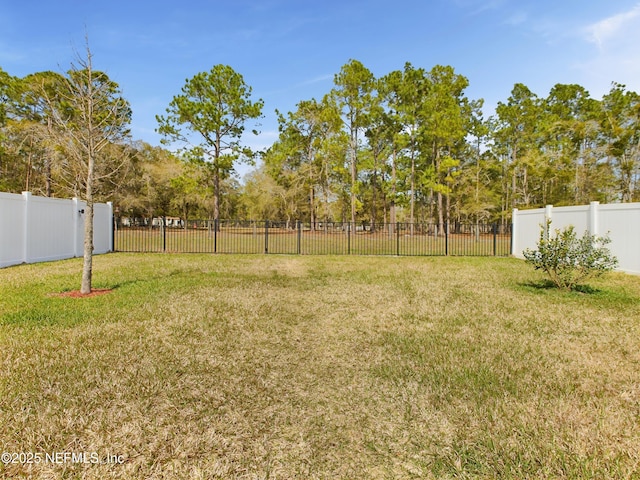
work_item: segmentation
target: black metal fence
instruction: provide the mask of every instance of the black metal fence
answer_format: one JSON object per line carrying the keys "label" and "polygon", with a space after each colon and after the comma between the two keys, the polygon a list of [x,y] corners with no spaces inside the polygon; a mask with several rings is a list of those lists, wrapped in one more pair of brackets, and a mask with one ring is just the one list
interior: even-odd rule
{"label": "black metal fence", "polygon": [[171,221],[159,219],[117,219],[114,223],[114,250],[124,252],[218,253],[255,254],[299,254],[429,256],[444,255],[471,256],[507,256],[511,254],[511,226],[496,224],[472,224],[450,223],[440,228],[435,224],[418,223],[372,224],[357,224],[337,222],[295,223],[264,221]]}

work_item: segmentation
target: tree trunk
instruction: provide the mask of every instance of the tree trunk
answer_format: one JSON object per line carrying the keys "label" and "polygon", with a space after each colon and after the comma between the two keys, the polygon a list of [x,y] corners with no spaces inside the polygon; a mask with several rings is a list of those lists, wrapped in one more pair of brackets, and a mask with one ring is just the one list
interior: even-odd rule
{"label": "tree trunk", "polygon": [[377,200],[376,196],[377,184],[377,153],[374,153],[373,158],[373,165],[372,190],[371,218],[371,225],[370,232],[375,234],[376,212],[376,200]]}
{"label": "tree trunk", "polygon": [[[436,196],[437,200],[438,222],[438,230],[442,236],[444,233],[444,214],[443,197],[442,192],[438,189]],[[435,141],[434,146],[435,157],[434,162],[436,177],[439,181],[440,161],[440,149],[436,147]]]}
{"label": "tree trunk", "polygon": [[390,234],[393,235],[395,227],[396,219],[396,209],[395,205],[396,195],[396,151],[394,147],[392,158],[392,170],[391,191],[391,195],[389,215],[390,225]]}
{"label": "tree trunk", "polygon": [[350,164],[351,172],[351,222],[353,226],[355,226],[356,216],[356,196],[355,189],[356,191],[357,169],[356,163],[357,161],[356,155],[357,143],[357,138],[355,133],[352,133],[351,158],[351,166]]}
{"label": "tree trunk", "polygon": [[512,178],[511,197],[511,209],[513,210],[516,206],[516,201],[517,179],[517,167],[516,163],[517,157],[515,146],[514,146],[512,154],[512,163],[513,173]]}
{"label": "tree trunk", "polygon": [[444,236],[444,218],[443,209],[444,211],[443,204],[443,196],[442,194],[439,190],[436,195],[437,200],[438,220],[438,230],[440,234]]}
{"label": "tree trunk", "polygon": [[93,205],[93,201],[87,201],[85,209],[84,241],[83,269],[81,289],[80,294],[86,294],[91,293],[92,287],[92,268],[93,246],[93,218],[94,214]]}
{"label": "tree trunk", "polygon": [[[52,148],[46,148],[45,171],[45,185],[46,197],[52,197],[52,158],[54,153]],[[47,119],[47,130],[51,135],[52,127],[52,120],[49,116]]]}
{"label": "tree trunk", "polygon": [[219,216],[220,194],[220,177],[219,170],[216,166],[214,169],[214,205],[213,209],[214,225],[217,230],[219,223]]}
{"label": "tree trunk", "polygon": [[27,162],[25,180],[25,191],[29,191],[30,185],[30,176],[32,168],[32,155],[33,154],[29,153],[27,158],[28,158]]}
{"label": "tree trunk", "polygon": [[89,152],[88,167],[86,189],[86,195],[85,199],[86,203],[85,211],[84,240],[83,265],[81,288],[80,293],[85,294],[91,293],[92,285],[92,267],[93,245],[93,218],[94,214],[93,189],[94,172],[95,164],[95,157],[93,151],[93,147],[90,143]]}
{"label": "tree trunk", "polygon": [[414,232],[414,217],[415,195],[415,155],[412,150],[411,161],[411,185],[410,208],[410,235],[413,236]]}
{"label": "tree trunk", "polygon": [[48,156],[45,160],[45,196],[47,197],[51,197],[52,195],[52,187],[51,189],[52,182],[51,175],[52,177],[51,170],[51,161],[49,157]]}
{"label": "tree trunk", "polygon": [[315,191],[313,185],[312,187],[311,185],[309,194],[310,200],[310,221],[311,225],[310,227],[311,231],[315,231],[316,220],[315,207]]}

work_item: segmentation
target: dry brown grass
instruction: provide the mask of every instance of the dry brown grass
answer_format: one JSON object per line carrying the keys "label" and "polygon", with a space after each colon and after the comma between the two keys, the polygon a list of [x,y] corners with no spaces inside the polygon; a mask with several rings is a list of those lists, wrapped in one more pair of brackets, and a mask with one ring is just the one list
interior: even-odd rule
{"label": "dry brown grass", "polygon": [[640,278],[616,274],[598,282],[590,293],[568,293],[547,289],[523,262],[511,259],[127,255],[121,254],[96,257],[96,287],[115,288],[109,295],[82,299],[52,297],[49,293],[75,289],[80,264],[77,260],[0,269],[0,450],[8,452],[96,452],[99,456],[122,455],[124,464],[0,464],[3,478],[236,478],[241,479],[336,478],[637,478],[640,465]]}

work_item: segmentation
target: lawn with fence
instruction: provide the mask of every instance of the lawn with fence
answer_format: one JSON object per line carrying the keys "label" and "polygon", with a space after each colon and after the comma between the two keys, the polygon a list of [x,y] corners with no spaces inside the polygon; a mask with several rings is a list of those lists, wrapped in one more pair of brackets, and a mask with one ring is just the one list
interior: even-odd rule
{"label": "lawn with fence", "polygon": [[94,257],[94,286],[104,294],[86,298],[72,298],[63,294],[78,288],[82,259],[11,267],[0,270],[0,447],[0,478],[280,478],[636,478],[640,464],[640,277],[614,272],[577,293],[549,289],[542,276],[518,259],[475,257],[392,257],[273,255],[153,255],[116,253]]}

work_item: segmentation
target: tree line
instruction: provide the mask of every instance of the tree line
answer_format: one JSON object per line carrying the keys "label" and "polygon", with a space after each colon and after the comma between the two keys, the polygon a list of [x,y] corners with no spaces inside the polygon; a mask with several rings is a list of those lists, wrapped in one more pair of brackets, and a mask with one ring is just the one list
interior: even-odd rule
{"label": "tree line", "polygon": [[[230,66],[218,65],[189,79],[157,120],[164,145],[156,146],[133,140],[126,129],[132,114],[116,83],[101,72],[94,72],[93,82],[107,90],[111,102],[103,105],[95,126],[106,134],[95,153],[95,199],[113,201],[118,215],[150,217],[168,215],[189,219],[248,218],[293,221],[370,223],[427,222],[443,226],[445,222],[509,222],[512,209],[557,205],[640,201],[640,95],[615,82],[599,101],[579,84],[557,84],[542,98],[523,84],[515,84],[507,100],[499,102],[492,116],[483,118],[483,100],[467,98],[468,79],[449,66],[437,65],[428,70],[410,65],[377,78],[360,62],[352,59],[335,75],[333,88],[320,99],[301,100],[292,112],[277,112],[279,137],[265,152],[251,152],[243,143],[247,123],[262,116],[263,100],[252,100],[252,89]],[[70,138],[58,134],[64,126],[60,119],[72,124],[79,108],[69,102],[69,82],[77,73],[38,72],[18,79],[0,69],[0,191],[19,192],[26,190],[46,196],[82,196],[86,190],[86,154],[72,155]],[[240,182],[233,170],[242,161],[259,165]]]}

